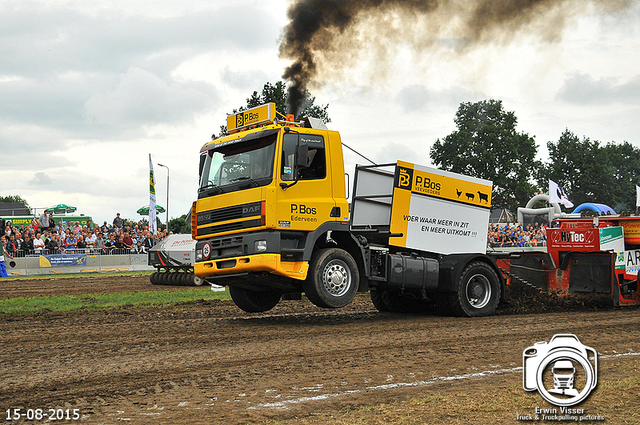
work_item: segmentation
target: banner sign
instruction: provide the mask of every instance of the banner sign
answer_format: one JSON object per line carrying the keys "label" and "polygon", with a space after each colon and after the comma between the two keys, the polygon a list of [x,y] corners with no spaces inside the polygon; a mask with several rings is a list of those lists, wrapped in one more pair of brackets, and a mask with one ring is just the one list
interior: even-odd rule
{"label": "banner sign", "polygon": [[78,266],[86,266],[87,254],[54,254],[52,255],[40,255],[39,259],[40,261],[40,267],[55,267]]}
{"label": "banner sign", "polygon": [[262,105],[231,115],[227,117],[227,130],[231,133],[245,129],[251,126],[270,123],[276,118],[276,110],[275,103],[272,102],[267,104]]}
{"label": "banner sign", "polygon": [[[88,225],[86,226],[92,225],[92,216],[73,216],[69,215],[61,216],[55,216],[54,214],[53,219],[57,224],[61,224],[66,227],[69,226],[77,221],[81,226]],[[34,219],[38,218],[34,216],[1,216],[6,221],[11,221],[13,226],[20,227],[20,226],[27,227],[32,226]]]}
{"label": "banner sign", "polygon": [[625,246],[624,238],[623,227],[619,226],[613,227],[599,228],[600,238],[600,251],[610,251],[619,252],[624,250]]}
{"label": "banner sign", "polygon": [[[157,231],[156,212],[156,200],[155,181],[152,161],[150,153],[149,156],[150,178],[150,193],[149,216],[149,227],[152,234],[155,235]],[[169,189],[167,186],[167,192]]]}
{"label": "banner sign", "polygon": [[480,179],[436,169],[399,161],[396,166],[391,217],[390,232],[400,235],[389,238],[390,244],[397,246],[445,254],[459,253],[486,252],[487,232],[491,203],[492,181]]}
{"label": "banner sign", "polygon": [[638,276],[638,272],[640,268],[640,250],[631,250],[629,251],[618,252],[616,258],[616,270],[623,270],[626,275],[633,276]]}

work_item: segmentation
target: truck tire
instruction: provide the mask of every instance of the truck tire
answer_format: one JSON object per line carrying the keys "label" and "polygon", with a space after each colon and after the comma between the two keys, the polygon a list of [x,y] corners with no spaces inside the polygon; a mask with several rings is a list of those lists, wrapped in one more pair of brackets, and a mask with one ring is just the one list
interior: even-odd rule
{"label": "truck tire", "polygon": [[382,291],[375,288],[370,289],[370,295],[372,302],[377,310],[381,312],[385,312],[389,311],[386,305],[383,300],[382,295]]}
{"label": "truck tire", "polygon": [[263,312],[270,310],[276,306],[280,300],[282,294],[264,291],[253,291],[230,285],[229,290],[230,295],[236,306],[245,311],[250,313]]}
{"label": "truck tire", "polygon": [[401,295],[398,291],[391,291],[383,290],[381,293],[381,297],[382,301],[386,307],[387,311],[395,313],[418,313],[426,310],[426,303],[421,300]]}
{"label": "truck tire", "polygon": [[357,292],[359,281],[359,273],[357,265],[354,259],[347,251],[337,248],[329,248],[319,250],[313,254],[307,278],[303,283],[303,288],[309,300],[316,306],[326,308],[338,308],[346,306],[353,300]]}
{"label": "truck tire", "polygon": [[468,264],[463,271],[457,283],[456,292],[446,294],[451,312],[457,316],[476,317],[487,316],[494,313],[500,301],[500,282],[495,270],[485,262],[477,261]]}

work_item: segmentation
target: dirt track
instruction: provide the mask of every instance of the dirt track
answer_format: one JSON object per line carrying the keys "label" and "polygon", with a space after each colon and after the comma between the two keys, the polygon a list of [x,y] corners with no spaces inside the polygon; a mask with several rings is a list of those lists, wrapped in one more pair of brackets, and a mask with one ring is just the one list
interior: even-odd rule
{"label": "dirt track", "polygon": [[[467,319],[433,316],[408,316],[376,312],[366,295],[360,295],[350,307],[338,310],[320,310],[306,301],[284,301],[268,314],[253,315],[240,312],[231,302],[207,301],[165,307],[116,309],[28,315],[0,315],[2,334],[0,341],[0,408],[47,409],[52,408],[79,409],[83,423],[206,423],[219,424],[312,421],[317,414],[341,415],[345,410],[424,397],[432,391],[451,396],[464,391],[480,394],[494,387],[514,388],[522,385],[522,349],[559,333],[573,333],[603,356],[600,383],[620,378],[615,369],[624,362],[633,362],[636,372],[640,349],[640,310],[636,308],[525,314],[502,314],[486,318]],[[149,285],[146,277],[107,277],[95,279],[35,280],[0,280],[0,297],[98,293],[123,291],[171,289]],[[489,420],[495,423],[514,423],[518,409],[528,412],[543,403],[539,396],[521,391],[526,407],[514,407],[508,416]],[[629,395],[634,401],[620,412],[620,419],[636,413],[640,400],[637,393]],[[447,424],[445,409],[429,413]],[[488,418],[470,417],[468,423],[486,423]],[[625,423],[608,416],[607,423]]]}

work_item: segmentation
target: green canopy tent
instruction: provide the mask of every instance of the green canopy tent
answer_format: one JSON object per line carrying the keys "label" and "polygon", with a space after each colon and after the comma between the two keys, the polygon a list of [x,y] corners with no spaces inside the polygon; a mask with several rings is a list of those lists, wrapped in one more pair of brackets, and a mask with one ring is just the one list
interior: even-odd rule
{"label": "green canopy tent", "polygon": [[[144,206],[137,210],[137,213],[141,215],[149,215],[149,206],[147,205],[148,206]],[[158,213],[162,213],[166,211],[162,206],[158,205],[157,204],[155,208]]]}
{"label": "green canopy tent", "polygon": [[64,214],[74,212],[78,209],[75,207],[64,204],[58,204],[58,205],[46,209],[45,212],[51,212],[55,214]]}

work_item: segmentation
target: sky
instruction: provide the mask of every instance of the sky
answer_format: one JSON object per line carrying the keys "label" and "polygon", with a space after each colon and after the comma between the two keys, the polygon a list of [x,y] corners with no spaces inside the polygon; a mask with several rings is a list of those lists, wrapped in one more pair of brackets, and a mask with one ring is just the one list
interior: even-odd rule
{"label": "sky", "polygon": [[[124,218],[139,220],[138,208],[149,204],[149,153],[154,163],[158,204],[167,206],[167,169],[156,164],[169,167],[169,218],[187,214],[197,194],[199,149],[226,123],[226,115],[245,103],[248,96],[267,82],[278,82],[290,61],[279,57],[279,44],[286,24],[289,1],[143,0],[114,1],[48,0],[0,1],[0,196],[20,195],[38,212],[59,203],[70,204],[99,223],[112,221],[118,211]],[[567,17],[552,38],[535,31],[518,31],[501,40],[461,51],[455,47],[459,40],[443,37],[423,49],[403,38],[369,44],[366,34],[380,29],[364,17],[358,30],[347,33],[344,37],[361,37],[348,62],[331,65],[310,88],[318,104],[329,104],[330,129],[340,131],[343,142],[380,164],[402,160],[430,166],[429,149],[432,143],[456,130],[454,117],[460,103],[496,98],[519,119],[517,130],[535,138],[541,160],[547,158],[546,142],[557,141],[564,130],[605,143],[627,141],[640,148],[640,1],[629,1],[619,10],[589,8]],[[355,164],[367,162],[345,149],[346,170],[352,177]]]}

